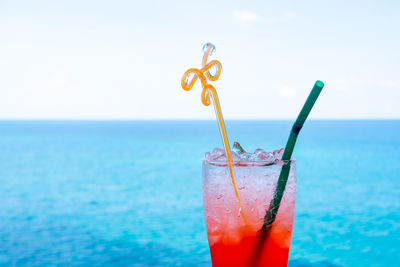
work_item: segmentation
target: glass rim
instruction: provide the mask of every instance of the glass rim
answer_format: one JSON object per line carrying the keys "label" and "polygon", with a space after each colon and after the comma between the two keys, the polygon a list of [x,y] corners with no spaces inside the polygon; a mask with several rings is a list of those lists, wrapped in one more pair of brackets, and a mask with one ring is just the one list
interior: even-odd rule
{"label": "glass rim", "polygon": [[[289,164],[296,164],[296,159],[291,158],[293,159],[287,160],[282,160],[271,162],[263,160],[251,161],[242,160],[236,161],[230,161],[231,165],[237,167],[264,167],[281,166]],[[223,160],[209,160],[204,158],[202,161],[203,163],[215,166],[222,167],[226,167],[228,162],[227,160],[221,161]]]}

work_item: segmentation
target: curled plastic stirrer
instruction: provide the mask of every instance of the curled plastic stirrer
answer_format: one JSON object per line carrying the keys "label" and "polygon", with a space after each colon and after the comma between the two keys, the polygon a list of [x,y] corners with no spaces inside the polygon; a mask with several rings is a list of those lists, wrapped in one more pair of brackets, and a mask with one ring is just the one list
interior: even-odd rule
{"label": "curled plastic stirrer", "polygon": [[[234,178],[232,164],[232,159],[231,155],[223,118],[218,98],[217,93],[214,86],[207,83],[207,79],[211,81],[216,81],[219,77],[221,73],[222,68],[221,63],[217,60],[213,60],[207,63],[209,56],[215,51],[215,47],[212,43],[208,43],[203,47],[204,54],[202,62],[202,68],[200,69],[192,68],[186,71],[183,76],[181,84],[183,89],[189,92],[193,87],[197,79],[200,79],[202,86],[203,90],[201,96],[202,102],[205,106],[209,106],[211,104],[210,95],[214,103],[214,107],[219,126],[220,131],[224,147],[227,157],[227,161],[232,184],[234,188],[235,195],[237,199],[242,217],[245,222],[245,218],[243,212],[243,208],[240,199],[236,184]],[[216,69],[215,74],[211,74],[211,71]]]}

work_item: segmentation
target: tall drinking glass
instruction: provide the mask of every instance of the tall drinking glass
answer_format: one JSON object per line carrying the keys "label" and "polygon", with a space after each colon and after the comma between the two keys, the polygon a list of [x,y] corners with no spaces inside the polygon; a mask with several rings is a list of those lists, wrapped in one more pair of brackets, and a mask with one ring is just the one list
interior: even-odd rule
{"label": "tall drinking glass", "polygon": [[[203,164],[203,193],[204,209],[207,232],[213,266],[271,266],[276,267],[287,266],[290,245],[293,226],[296,195],[296,162],[293,160],[285,162],[271,163],[260,161],[233,162],[234,175],[241,202],[239,204],[235,195],[226,161],[215,161],[204,159]],[[275,220],[267,232],[261,231],[266,212],[274,195],[279,175],[283,164],[290,164],[290,171],[283,197]]]}

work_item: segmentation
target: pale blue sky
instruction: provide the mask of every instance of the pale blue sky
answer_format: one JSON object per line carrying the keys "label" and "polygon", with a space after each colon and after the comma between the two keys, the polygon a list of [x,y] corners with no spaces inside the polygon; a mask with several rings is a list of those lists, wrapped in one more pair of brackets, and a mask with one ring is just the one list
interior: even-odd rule
{"label": "pale blue sky", "polygon": [[182,91],[179,80],[189,67],[200,67],[203,43],[213,42],[217,49],[213,57],[221,61],[224,70],[216,84],[225,119],[275,119],[295,117],[316,79],[324,81],[326,86],[311,115],[312,118],[400,118],[400,1],[206,1],[0,1],[0,118],[81,119],[214,119],[213,109],[202,105],[200,99],[201,88],[197,86],[190,92]]}

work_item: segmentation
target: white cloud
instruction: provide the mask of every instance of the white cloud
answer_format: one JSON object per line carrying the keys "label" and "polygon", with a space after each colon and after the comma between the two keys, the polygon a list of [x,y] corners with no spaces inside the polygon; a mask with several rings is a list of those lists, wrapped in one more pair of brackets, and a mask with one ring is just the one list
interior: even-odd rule
{"label": "white cloud", "polygon": [[241,24],[247,24],[258,21],[262,18],[261,17],[255,13],[251,11],[243,10],[239,11],[234,11],[233,14],[234,19]]}

